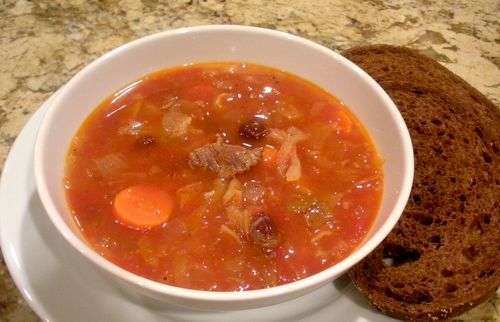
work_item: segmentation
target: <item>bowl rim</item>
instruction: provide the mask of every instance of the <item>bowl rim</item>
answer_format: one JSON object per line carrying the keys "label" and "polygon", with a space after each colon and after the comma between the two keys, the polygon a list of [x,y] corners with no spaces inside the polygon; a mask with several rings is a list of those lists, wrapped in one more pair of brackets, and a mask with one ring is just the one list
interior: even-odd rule
{"label": "bowl rim", "polygon": [[[200,26],[187,27],[160,32],[130,41],[104,54],[87,65],[74,76],[62,87],[44,116],[36,139],[34,159],[35,179],[38,193],[45,209],[50,219],[69,244],[80,253],[102,269],[128,283],[136,285],[154,292],[179,298],[209,302],[235,302],[262,299],[295,292],[327,283],[357,263],[374,249],[387,236],[399,219],[404,209],[411,190],[414,173],[413,149],[409,133],[404,121],[396,106],[379,84],[360,68],[341,55],[319,44],[307,39],[280,31],[252,26],[230,25],[204,25]],[[396,202],[389,216],[373,236],[341,261],[326,269],[303,279],[293,282],[268,288],[238,292],[232,291],[205,291],[174,286],[153,281],[130,272],[105,259],[74,234],[61,217],[46,187],[46,175],[44,169],[43,147],[48,143],[46,137],[51,130],[47,125],[49,120],[57,113],[57,107],[70,87],[85,75],[120,52],[143,44],[151,41],[155,41],[177,35],[213,31],[218,32],[231,31],[262,34],[266,36],[284,38],[310,48],[327,54],[349,68],[366,82],[379,96],[399,127],[402,143],[405,148],[403,152],[404,166],[404,181]]]}

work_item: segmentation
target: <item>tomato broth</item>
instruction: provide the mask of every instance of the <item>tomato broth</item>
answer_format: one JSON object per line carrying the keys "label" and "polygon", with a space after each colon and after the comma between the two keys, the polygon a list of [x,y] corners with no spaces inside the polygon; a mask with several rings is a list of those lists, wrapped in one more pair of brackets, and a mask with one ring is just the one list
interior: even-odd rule
{"label": "tomato broth", "polygon": [[97,107],[81,126],[73,140],[66,159],[65,186],[67,201],[77,223],[91,247],[108,260],[129,271],[157,282],[193,289],[217,291],[240,291],[266,288],[299,280],[323,270],[342,260],[357,248],[370,230],[380,205],[383,187],[382,162],[369,136],[357,118],[337,98],[310,82],[285,72],[262,66],[243,63],[208,63],[188,65],[158,72],[144,77],[114,94]]}

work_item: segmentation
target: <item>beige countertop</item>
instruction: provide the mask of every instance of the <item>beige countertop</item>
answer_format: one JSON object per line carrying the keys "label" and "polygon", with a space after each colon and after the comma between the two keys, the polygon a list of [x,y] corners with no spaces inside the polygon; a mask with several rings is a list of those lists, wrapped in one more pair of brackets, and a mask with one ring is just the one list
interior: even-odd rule
{"label": "beige countertop", "polygon": [[[109,0],[95,1],[73,0],[32,1],[0,0],[0,165],[4,162],[14,140],[30,117],[47,98],[87,64],[110,49],[142,36],[179,27],[206,24],[245,24],[282,30],[308,38],[339,52],[354,46],[379,43],[406,46],[417,49],[435,59],[470,83],[499,106],[500,98],[500,2],[496,0],[446,0],[442,1],[420,0],[368,0],[364,1],[332,0],[279,0],[275,1],[253,0],[180,0],[160,2],[147,0]],[[36,321],[37,317],[32,312],[15,287],[2,259],[0,263],[0,321]],[[500,296],[498,292],[496,297],[459,318],[459,320],[487,321],[500,321]]]}

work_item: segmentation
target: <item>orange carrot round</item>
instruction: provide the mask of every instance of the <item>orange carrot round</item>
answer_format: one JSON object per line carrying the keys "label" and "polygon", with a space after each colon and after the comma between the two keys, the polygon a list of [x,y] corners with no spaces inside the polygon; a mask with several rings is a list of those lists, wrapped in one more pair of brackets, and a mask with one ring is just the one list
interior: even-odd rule
{"label": "orange carrot round", "polygon": [[159,225],[167,221],[171,213],[173,207],[174,201],[172,197],[169,193],[158,188],[150,185],[141,184],[129,187],[121,191],[115,196],[114,203],[114,212],[117,218],[124,224],[136,228],[148,228]]}
{"label": "orange carrot round", "polygon": [[263,164],[269,167],[274,167],[276,164],[278,153],[275,149],[267,145],[263,148],[261,155],[261,157]]}

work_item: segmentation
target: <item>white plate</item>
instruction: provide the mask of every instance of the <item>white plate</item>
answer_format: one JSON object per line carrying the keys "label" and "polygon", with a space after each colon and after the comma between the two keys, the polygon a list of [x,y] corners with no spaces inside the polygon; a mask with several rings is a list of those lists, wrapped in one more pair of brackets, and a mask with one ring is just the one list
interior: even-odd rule
{"label": "white plate", "polygon": [[359,294],[346,277],[340,279],[310,294],[288,302],[264,308],[240,311],[216,312],[203,312],[174,307],[136,294],[126,293],[82,256],[68,245],[49,220],[37,195],[33,171],[33,151],[36,134],[42,118],[54,96],[52,96],[38,110],[20,133],[10,152],[4,167],[0,188],[0,243],[7,266],[15,283],[28,303],[41,318],[47,321],[193,321],[330,321],[334,320],[349,321],[394,321],[372,309],[364,298]]}

